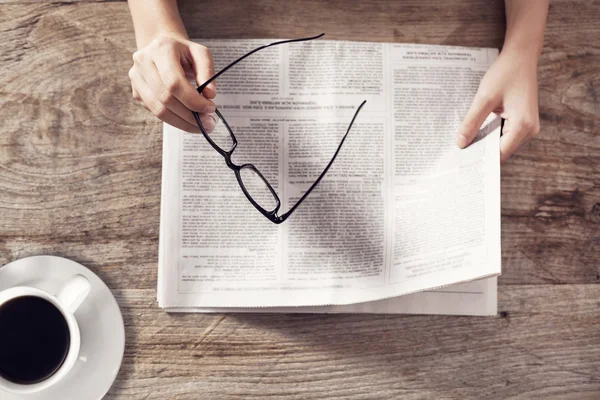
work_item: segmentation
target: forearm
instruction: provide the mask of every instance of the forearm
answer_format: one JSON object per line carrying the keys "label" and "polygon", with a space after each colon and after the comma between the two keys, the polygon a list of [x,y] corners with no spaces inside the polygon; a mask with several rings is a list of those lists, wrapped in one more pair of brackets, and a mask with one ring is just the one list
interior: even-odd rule
{"label": "forearm", "polygon": [[159,35],[176,35],[180,37],[188,38],[184,25],[180,17],[176,0],[128,0],[129,6],[132,16],[135,31],[136,41],[138,49],[143,48]]}
{"label": "forearm", "polygon": [[528,55],[537,62],[537,59],[541,53],[543,45],[544,32],[548,13],[549,4],[549,0],[505,0],[507,27],[503,51],[516,51],[523,54]]}

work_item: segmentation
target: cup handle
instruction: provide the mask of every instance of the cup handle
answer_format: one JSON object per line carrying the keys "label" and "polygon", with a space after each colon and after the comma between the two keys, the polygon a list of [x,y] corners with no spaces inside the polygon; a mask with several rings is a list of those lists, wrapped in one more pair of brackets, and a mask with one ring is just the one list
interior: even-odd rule
{"label": "cup handle", "polygon": [[57,296],[58,300],[61,304],[68,312],[73,313],[76,311],[88,295],[91,289],[90,281],[84,275],[77,274],[70,278],[64,285]]}

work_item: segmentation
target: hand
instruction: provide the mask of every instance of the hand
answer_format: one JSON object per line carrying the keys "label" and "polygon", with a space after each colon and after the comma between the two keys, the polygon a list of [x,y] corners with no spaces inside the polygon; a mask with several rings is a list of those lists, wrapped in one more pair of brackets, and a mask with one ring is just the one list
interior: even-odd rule
{"label": "hand", "polygon": [[502,164],[522,145],[537,134],[539,130],[538,92],[537,77],[537,54],[531,54],[525,51],[506,50],[502,52],[483,78],[473,102],[464,120],[457,136],[457,145],[461,148],[468,146],[474,139],[487,116],[493,111],[506,120],[503,129],[503,134],[500,140],[500,156]]}
{"label": "hand", "polygon": [[215,119],[209,114],[215,112],[215,104],[211,101],[216,95],[216,89],[214,81],[206,87],[201,95],[188,80],[195,79],[200,85],[214,75],[212,58],[208,49],[183,37],[171,36],[162,36],[155,39],[146,46],[133,54],[134,65],[129,72],[132,88],[133,97],[144,107],[166,123],[188,132],[200,132],[191,110],[199,113],[204,127],[210,132],[215,126]]}

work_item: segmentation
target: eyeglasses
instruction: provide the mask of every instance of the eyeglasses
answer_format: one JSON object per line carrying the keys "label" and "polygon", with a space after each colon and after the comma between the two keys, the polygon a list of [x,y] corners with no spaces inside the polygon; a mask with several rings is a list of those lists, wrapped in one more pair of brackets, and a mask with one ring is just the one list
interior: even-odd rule
{"label": "eyeglasses", "polygon": [[[366,102],[366,99],[358,107],[352,119],[333,156],[319,177],[291,208],[286,213],[279,215],[281,203],[280,199],[273,187],[261,172],[252,164],[246,164],[238,165],[232,162],[231,157],[237,146],[237,140],[231,128],[219,110],[214,111],[218,120],[214,128],[209,134],[205,128],[197,112],[192,112],[197,124],[208,143],[225,159],[226,164],[235,174],[237,181],[245,196],[257,210],[273,223],[278,224],[282,223],[290,216],[315,188],[323,178],[334,162],[358,114]],[[232,67],[249,56],[263,49],[277,45],[313,40],[325,36],[323,34],[313,37],[279,41],[259,47],[242,56],[224,68],[198,87],[197,92],[202,93],[206,86]]]}

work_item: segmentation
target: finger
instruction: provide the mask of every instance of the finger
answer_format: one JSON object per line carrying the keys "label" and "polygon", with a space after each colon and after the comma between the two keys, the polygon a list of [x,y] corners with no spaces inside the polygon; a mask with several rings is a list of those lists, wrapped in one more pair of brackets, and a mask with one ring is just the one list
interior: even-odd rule
{"label": "finger", "polygon": [[174,96],[170,93],[164,85],[159,75],[155,65],[151,60],[146,59],[139,63],[139,71],[143,78],[147,83],[156,98],[160,101],[172,112],[189,123],[189,124],[196,125],[195,119],[189,109],[184,105]]}
{"label": "finger", "polygon": [[192,125],[172,112],[161,102],[154,96],[154,94],[137,70],[130,72],[130,77],[141,99],[152,113],[160,119],[165,122],[184,131],[196,133],[201,131],[196,124]]}
{"label": "finger", "polygon": [[158,59],[155,58],[153,61],[163,84],[168,92],[162,96],[166,97],[173,96],[179,100],[184,106],[193,111],[201,113],[212,113],[216,110],[214,103],[197,92],[190,82],[186,78],[185,73],[181,65],[181,61],[177,58],[172,56],[164,56]]}
{"label": "finger", "polygon": [[135,100],[139,102],[140,100],[141,102],[141,96],[140,98],[139,94],[133,85],[133,83],[131,84],[132,88],[132,95]]}
{"label": "finger", "polygon": [[217,124],[217,119],[214,114],[200,114],[200,118],[202,125],[207,132],[210,133],[212,132]]}
{"label": "finger", "polygon": [[485,95],[483,95],[478,92],[475,97],[472,104],[463,121],[456,138],[456,143],[458,147],[463,148],[467,146],[473,141],[482,125],[488,116],[498,105],[493,98]]}
{"label": "finger", "polygon": [[500,139],[500,155],[501,163],[506,162],[523,144],[529,140],[532,135],[536,134],[535,129],[535,123],[530,123],[523,119],[514,119],[506,121],[504,128],[504,133]]}
{"label": "finger", "polygon": [[138,92],[134,86],[133,81],[132,84],[132,95],[138,104],[147,110],[150,111],[143,101],[142,101],[141,97]]}
{"label": "finger", "polygon": [[[191,64],[194,70],[195,78],[199,86],[201,85],[209,79],[215,74],[213,60],[209,50],[204,46],[197,44],[190,45],[190,53],[192,57]],[[216,85],[213,80],[203,91],[202,93],[206,98],[213,99],[216,95]]]}

